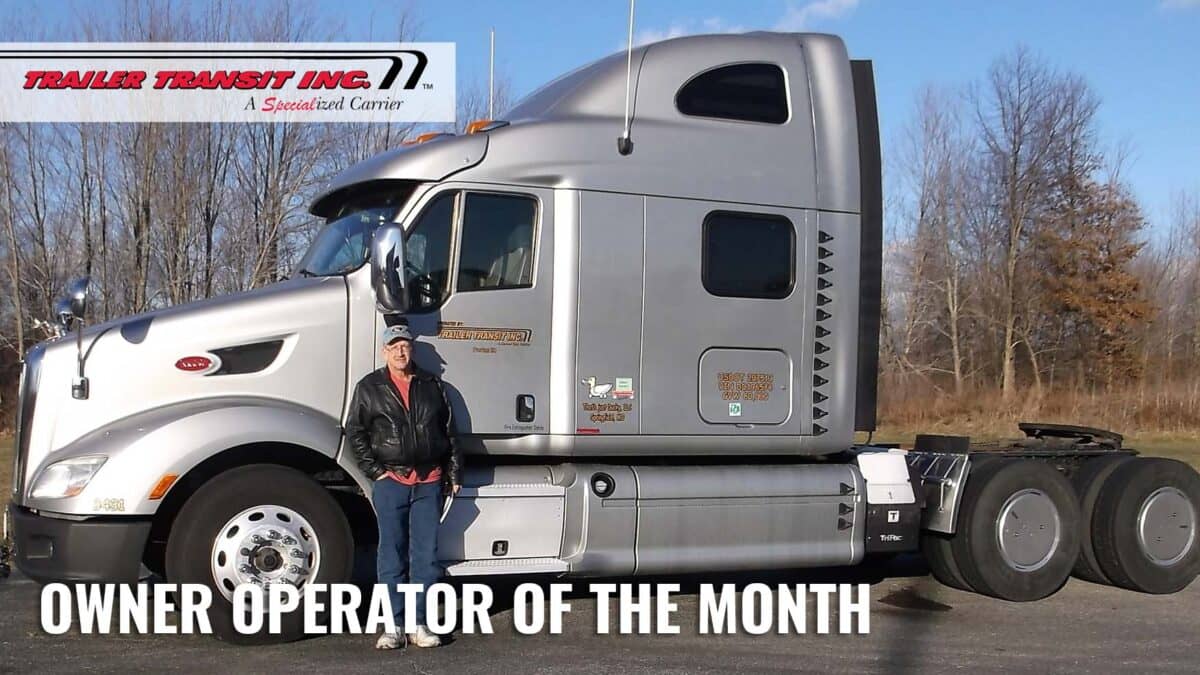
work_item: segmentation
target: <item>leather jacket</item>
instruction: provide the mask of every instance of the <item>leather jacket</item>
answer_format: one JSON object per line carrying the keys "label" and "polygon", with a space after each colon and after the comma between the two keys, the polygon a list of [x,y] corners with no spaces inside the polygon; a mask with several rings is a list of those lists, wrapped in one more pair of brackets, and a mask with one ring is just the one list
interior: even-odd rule
{"label": "leather jacket", "polygon": [[386,366],[368,374],[356,385],[345,425],[347,443],[354,453],[359,467],[369,479],[374,480],[389,470],[402,474],[414,469],[422,480],[436,467],[441,467],[444,481],[452,485],[461,484],[461,453],[455,440],[451,408],[446,397],[443,383],[434,375],[417,369],[412,376],[409,393],[409,408],[405,409]]}

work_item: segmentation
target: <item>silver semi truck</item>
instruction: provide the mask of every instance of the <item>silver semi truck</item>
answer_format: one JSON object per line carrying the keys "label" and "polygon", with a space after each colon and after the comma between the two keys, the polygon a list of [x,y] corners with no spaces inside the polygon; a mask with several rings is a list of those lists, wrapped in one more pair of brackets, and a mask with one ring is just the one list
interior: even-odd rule
{"label": "silver semi truck", "polygon": [[35,346],[26,357],[21,384],[11,520],[19,569],[36,580],[134,581],[147,568],[173,582],[203,582],[214,589],[213,626],[231,638],[228,600],[237,584],[344,582],[375,539],[368,485],[346,448],[341,424],[353,383],[381,364],[378,337],[385,323],[406,322],[419,337],[416,361],[446,381],[469,470],[440,532],[439,551],[450,576],[525,574],[601,576],[856,565],[873,554],[923,550],[935,575],[947,584],[1010,600],[1033,600],[1054,593],[1072,574],[1154,594],[1181,590],[1200,570],[1196,530],[1200,477],[1183,463],[1136,457],[1115,434],[1088,428],[1029,425],[1026,440],[984,451],[957,437],[921,436],[914,451],[855,445],[854,433],[875,428],[882,228],[879,140],[871,63],[849,59],[841,39],[825,35],[755,33],[681,38],[644,46],[585,66],[540,88],[497,122],[473,125],[470,134],[425,137],[345,170],[312,204],[311,213],[328,220],[291,279],[243,294],[214,298],[83,328],[87,286],[78,285],[61,310],[73,333]]}

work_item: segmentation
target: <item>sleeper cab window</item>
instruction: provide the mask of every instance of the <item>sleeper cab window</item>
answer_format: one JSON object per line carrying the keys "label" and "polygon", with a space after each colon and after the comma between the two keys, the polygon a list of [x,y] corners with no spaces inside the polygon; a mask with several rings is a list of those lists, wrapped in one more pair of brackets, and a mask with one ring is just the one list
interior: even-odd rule
{"label": "sleeper cab window", "polygon": [[533,280],[534,246],[534,232],[538,211],[537,200],[523,195],[468,192],[465,197],[456,292],[531,287]]}
{"label": "sleeper cab window", "polygon": [[783,125],[789,118],[787,89],[783,71],[778,65],[766,63],[744,63],[718,67],[699,74],[683,85],[676,95],[676,106],[683,115]]}
{"label": "sleeper cab window", "polygon": [[705,289],[713,295],[725,297],[771,299],[783,299],[791,294],[795,283],[796,239],[794,226],[788,218],[778,215],[718,211],[708,214],[703,223],[702,281]]}

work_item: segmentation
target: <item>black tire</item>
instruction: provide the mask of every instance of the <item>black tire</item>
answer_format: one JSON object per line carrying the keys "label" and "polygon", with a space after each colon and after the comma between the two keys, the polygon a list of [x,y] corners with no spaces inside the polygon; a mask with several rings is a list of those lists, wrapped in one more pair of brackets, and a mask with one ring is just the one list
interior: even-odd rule
{"label": "black tire", "polygon": [[[1101,489],[1096,504],[1093,522],[1095,555],[1102,570],[1114,584],[1132,590],[1155,594],[1174,593],[1188,586],[1200,571],[1200,544],[1197,533],[1197,515],[1200,511],[1200,477],[1192,467],[1179,461],[1159,458],[1139,458],[1123,465],[1109,477]],[[1173,503],[1158,502],[1166,510],[1158,512],[1166,533],[1182,535],[1173,539],[1179,552],[1178,557],[1156,563],[1140,543],[1139,529],[1143,508],[1151,497],[1163,490],[1173,490]],[[1175,533],[1176,523],[1182,532]]]}
{"label": "black tire", "polygon": [[963,577],[953,556],[951,544],[953,536],[931,531],[922,531],[920,545],[923,556],[934,578],[944,585],[960,590],[970,592],[974,591]]}
{"label": "black tire", "polygon": [[[975,592],[963,576],[954,557],[951,543],[955,535],[922,530],[920,543],[922,553],[935,579],[943,584],[962,591]],[[968,480],[971,474],[978,471],[983,465],[1002,458],[997,456],[978,453],[970,455],[971,464]]]}
{"label": "black tire", "polygon": [[[982,464],[969,477],[961,500],[956,534],[951,543],[954,558],[965,581],[979,593],[1010,601],[1023,602],[1044,598],[1058,591],[1067,580],[1078,556],[1080,539],[1079,506],[1069,482],[1050,465],[1035,460],[1015,459],[998,459]],[[1021,523],[1020,513],[1031,500],[1049,506],[1057,513],[1057,534],[1042,533],[1051,540],[1044,542],[1045,556],[1029,564],[1029,569],[1021,569],[1018,562],[1011,562],[1001,545],[1001,518],[1011,498],[1019,501],[1008,511],[1014,523]],[[1005,542],[1018,543],[1034,540],[1006,537]],[[1035,535],[1045,528],[1035,522]],[[1019,535],[1029,538],[1030,532]]]}
{"label": "black tire", "polygon": [[1102,487],[1114,470],[1134,458],[1130,454],[1098,457],[1085,461],[1073,475],[1071,481],[1080,502],[1081,532],[1081,550],[1073,571],[1077,578],[1099,584],[1112,585],[1111,579],[1103,573],[1096,558],[1093,540],[1093,522],[1096,502]]}
{"label": "black tire", "polygon": [[188,499],[174,523],[167,543],[166,558],[167,580],[172,583],[203,583],[211,588],[213,602],[208,614],[215,636],[234,644],[269,644],[293,641],[303,637],[303,613],[300,609],[283,615],[280,634],[268,634],[265,621],[262,633],[245,635],[234,630],[231,603],[217,586],[212,565],[214,546],[219,531],[237,515],[256,506],[270,505],[288,508],[300,515],[310,524],[320,548],[320,560],[316,575],[308,583],[342,583],[350,580],[353,557],[353,537],[342,511],[330,494],[310,477],[296,470],[275,465],[259,464],[233,469],[210,480]]}

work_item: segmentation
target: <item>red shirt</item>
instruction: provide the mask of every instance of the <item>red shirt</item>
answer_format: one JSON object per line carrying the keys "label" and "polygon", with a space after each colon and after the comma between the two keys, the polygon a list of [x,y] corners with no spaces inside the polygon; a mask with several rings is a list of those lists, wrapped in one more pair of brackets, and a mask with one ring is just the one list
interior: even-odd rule
{"label": "red shirt", "polygon": [[[415,469],[410,469],[407,473],[400,475],[390,470],[384,475],[404,485],[410,486],[421,484],[435,483],[441,480],[442,474],[440,467],[435,467],[424,479],[420,479]],[[398,377],[389,369],[389,376],[398,393],[406,412],[409,407],[409,396],[411,381],[411,377],[403,378]]]}

